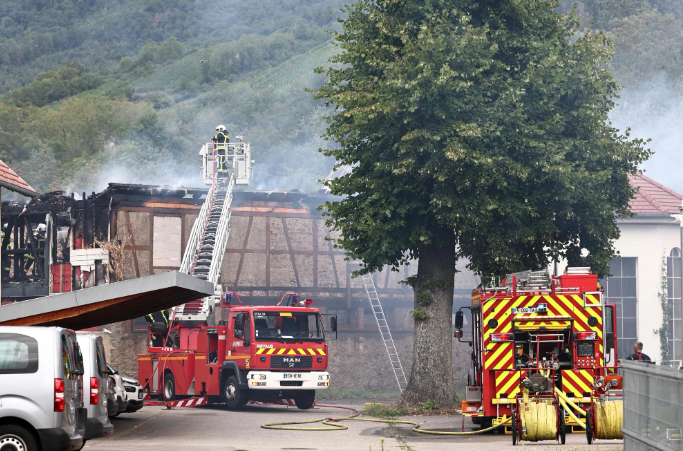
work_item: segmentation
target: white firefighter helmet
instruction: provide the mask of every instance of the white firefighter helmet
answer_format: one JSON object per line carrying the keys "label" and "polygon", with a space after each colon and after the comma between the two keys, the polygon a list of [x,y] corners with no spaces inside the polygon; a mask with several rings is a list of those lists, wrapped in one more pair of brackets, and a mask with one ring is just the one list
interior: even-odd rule
{"label": "white firefighter helmet", "polygon": [[38,233],[47,231],[46,230],[46,225],[42,223],[38,225],[36,230],[37,230]]}
{"label": "white firefighter helmet", "polygon": [[216,131],[219,132],[224,132],[226,131],[226,127],[223,125],[219,125],[216,127]]}

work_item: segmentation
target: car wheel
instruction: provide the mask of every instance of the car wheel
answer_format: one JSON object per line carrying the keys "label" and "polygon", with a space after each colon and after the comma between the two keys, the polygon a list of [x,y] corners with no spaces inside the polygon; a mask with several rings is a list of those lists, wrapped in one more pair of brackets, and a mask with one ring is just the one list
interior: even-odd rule
{"label": "car wheel", "polygon": [[314,404],[315,400],[315,390],[307,390],[297,395],[294,399],[296,405],[299,409],[306,410],[312,408]]}
{"label": "car wheel", "polygon": [[0,427],[0,449],[11,451],[38,451],[38,445],[36,440],[32,433],[27,429],[21,426],[10,424],[6,425]]}
{"label": "car wheel", "polygon": [[175,398],[175,382],[172,372],[167,372],[164,377],[163,394],[163,401],[173,401]]}
{"label": "car wheel", "polygon": [[226,379],[222,392],[225,401],[225,405],[228,410],[237,410],[243,407],[248,402],[248,398],[245,392],[239,388],[239,384],[237,379],[235,376],[231,376]]}

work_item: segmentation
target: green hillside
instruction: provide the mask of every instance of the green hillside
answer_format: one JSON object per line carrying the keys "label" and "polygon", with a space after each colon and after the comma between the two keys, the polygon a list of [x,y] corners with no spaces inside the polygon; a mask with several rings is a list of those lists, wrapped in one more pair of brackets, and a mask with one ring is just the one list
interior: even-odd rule
{"label": "green hillside", "polygon": [[[0,4],[0,156],[40,191],[56,189],[102,189],[107,182],[156,183],[199,185],[197,152],[201,144],[211,137],[217,124],[225,124],[232,136],[241,134],[251,143],[257,164],[252,188],[317,190],[317,178],[326,176],[334,163],[316,151],[327,144],[320,137],[325,126],[323,103],[312,100],[306,89],[315,89],[324,80],[312,70],[324,64],[335,51],[327,31],[338,29],[343,0],[36,0],[3,0]],[[637,134],[646,137],[675,127],[655,130],[647,120],[633,121],[633,115],[666,123],[667,118],[683,116],[681,83],[683,79],[683,3],[678,0],[583,0],[575,5],[583,26],[601,29],[614,40],[617,50],[611,68],[624,89],[623,100],[613,119],[619,124],[638,123]],[[658,142],[683,142],[683,137],[652,142],[657,153],[650,163],[653,176],[657,176],[657,160],[668,155],[669,147]],[[559,9],[570,13],[575,0],[560,0]]]}

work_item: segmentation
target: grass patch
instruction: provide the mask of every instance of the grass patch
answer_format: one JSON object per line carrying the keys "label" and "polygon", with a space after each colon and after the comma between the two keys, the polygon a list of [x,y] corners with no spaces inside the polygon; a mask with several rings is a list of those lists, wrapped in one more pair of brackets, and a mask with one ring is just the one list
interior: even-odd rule
{"label": "grass patch", "polygon": [[360,388],[340,388],[336,387],[321,391],[315,394],[317,399],[381,399],[396,400],[400,395],[400,390],[375,390]]}
{"label": "grass patch", "polygon": [[366,408],[360,412],[362,415],[375,417],[385,419],[395,419],[396,417],[408,415],[408,410],[401,408],[393,407],[382,404],[371,403],[366,405]]}

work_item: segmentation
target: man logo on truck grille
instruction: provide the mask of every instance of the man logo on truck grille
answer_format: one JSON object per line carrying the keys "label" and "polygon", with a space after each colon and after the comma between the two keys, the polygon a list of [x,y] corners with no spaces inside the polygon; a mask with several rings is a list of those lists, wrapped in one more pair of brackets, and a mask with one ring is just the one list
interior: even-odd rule
{"label": "man logo on truck grille", "polygon": [[296,362],[297,363],[301,363],[301,359],[300,358],[292,357],[293,358],[284,357],[283,359],[283,363],[288,363],[288,366],[291,368],[295,367]]}

